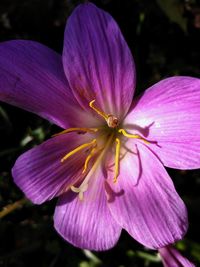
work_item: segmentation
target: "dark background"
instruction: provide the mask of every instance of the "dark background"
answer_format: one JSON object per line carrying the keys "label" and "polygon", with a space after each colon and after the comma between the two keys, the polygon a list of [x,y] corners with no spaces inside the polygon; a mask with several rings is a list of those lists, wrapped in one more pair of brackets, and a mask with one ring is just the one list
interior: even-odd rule
{"label": "dark background", "polygon": [[[150,85],[163,78],[175,75],[187,75],[200,77],[200,2],[195,0],[102,0],[100,1],[91,1],[111,14],[118,23],[133,54],[137,69],[137,95]],[[30,267],[34,266],[49,267],[88,267],[105,266],[111,267],[162,266],[156,256],[156,252],[145,249],[133,240],[127,233],[123,233],[116,247],[109,251],[89,254],[66,243],[54,230],[52,217],[56,200],[39,206],[27,204],[3,218],[0,222],[0,266],[7,267]],[[58,52],[62,53],[63,37],[66,19],[80,1],[54,0],[0,0],[0,41],[15,39],[25,39],[38,41],[52,48]],[[0,208],[21,199],[23,195],[13,182],[10,171],[16,159],[20,154],[49,137],[56,128],[37,116],[8,105],[1,102],[0,107]],[[168,170],[180,195],[184,200],[188,208],[190,227],[184,241],[179,242],[176,246],[181,250],[183,254],[191,259],[200,266],[200,175],[200,170],[186,171]]]}

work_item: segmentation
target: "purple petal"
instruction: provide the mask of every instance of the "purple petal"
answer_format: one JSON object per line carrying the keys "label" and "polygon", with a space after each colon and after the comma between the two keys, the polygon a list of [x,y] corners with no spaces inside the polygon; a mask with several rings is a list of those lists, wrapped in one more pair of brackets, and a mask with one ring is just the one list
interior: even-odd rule
{"label": "purple petal", "polygon": [[[112,188],[112,201],[109,201],[109,206],[112,214],[116,221],[134,238],[139,242],[149,248],[157,248],[162,247],[168,244],[173,243],[177,240],[182,239],[187,229],[188,224],[187,217],[187,212],[184,204],[178,195],[170,178],[160,162],[144,145],[138,142],[138,155],[133,155],[135,162],[132,161],[132,172],[138,174],[138,168],[140,168],[140,174],[137,185],[130,175],[126,176],[126,171],[124,174],[121,171],[117,181],[114,185],[112,181],[112,173],[108,173],[110,187]],[[139,159],[140,164],[137,163]]]}
{"label": "purple petal", "polygon": [[153,151],[157,154],[165,166],[174,168],[187,169],[194,169],[200,167],[200,79],[188,77],[174,77],[163,80],[154,85],[144,92],[144,93],[135,104],[135,106],[127,117],[124,124],[128,125],[132,125],[132,129],[134,129],[133,125],[140,127],[147,132],[147,139],[157,142],[156,144],[149,145]]}
{"label": "purple petal", "polygon": [[80,119],[80,112],[84,113],[73,96],[70,89],[64,74],[62,63],[61,56],[52,50],[36,42],[18,40],[20,41],[9,41],[0,44],[0,100],[35,113],[47,119],[64,128],[68,127],[75,124],[75,122],[80,122],[79,128],[82,123]]}
{"label": "purple petal", "polygon": [[122,117],[126,114],[131,104],[135,86],[135,68],[131,53],[124,39],[118,26],[111,16],[107,13],[98,8],[94,4],[88,3],[77,7],[69,19],[66,26],[65,35],[63,55],[63,60],[65,73],[75,95],[81,105],[87,109],[90,101],[96,99],[96,105],[107,113]]}
{"label": "purple petal", "polygon": [[104,186],[103,175],[101,171],[97,170],[93,175],[89,184],[88,190],[84,194],[83,200],[80,200],[76,193],[67,194],[62,196],[59,200],[56,209],[54,217],[55,227],[59,234],[66,240],[76,246],[80,248],[99,251],[108,249],[114,246],[119,238],[121,232],[121,228],[115,221],[112,217],[108,208],[107,203]]}
{"label": "purple petal", "polygon": [[159,252],[161,256],[161,258],[165,267],[194,267],[196,266],[187,259],[180,254],[176,249],[171,246],[169,246],[159,249]]}
{"label": "purple petal", "polygon": [[69,152],[78,146],[88,141],[88,137],[82,136],[74,136],[74,134],[64,134],[53,138],[21,155],[17,160],[12,170],[12,174],[15,182],[31,201],[37,204],[44,202],[68,190],[70,186],[74,184],[79,178],[81,180],[84,163],[86,156],[85,152],[76,153],[75,155],[70,157],[66,162],[61,163],[61,159]]}

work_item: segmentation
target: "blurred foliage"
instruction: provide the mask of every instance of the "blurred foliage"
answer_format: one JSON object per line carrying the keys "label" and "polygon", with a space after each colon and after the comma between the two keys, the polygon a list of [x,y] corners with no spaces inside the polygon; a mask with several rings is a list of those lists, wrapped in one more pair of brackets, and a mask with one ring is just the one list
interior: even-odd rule
{"label": "blurred foliage", "polygon": [[[145,88],[163,78],[175,75],[188,75],[200,77],[200,2],[196,0],[101,0],[93,2],[111,14],[117,21],[133,54],[137,69],[137,94],[141,93]],[[34,266],[45,267],[89,267],[106,266],[114,267],[163,266],[154,251],[146,250],[132,239],[127,233],[123,233],[116,247],[107,252],[95,253],[80,250],[63,241],[54,230],[52,218],[56,201],[56,199],[48,203],[38,206],[29,203],[8,215],[0,221],[0,267],[30,267]],[[47,45],[60,53],[62,52],[63,36],[66,20],[79,1],[73,0],[0,0],[0,41],[15,39],[24,39],[35,40]],[[59,130],[56,126],[50,124],[37,116],[3,103],[0,106],[0,204],[1,208],[22,198],[22,193],[13,182],[10,171],[16,159],[20,154],[43,141]],[[185,240],[178,243],[177,247],[188,257],[200,266],[200,194],[200,170],[186,171],[168,170],[173,179],[178,192],[184,200],[188,208],[189,214],[190,227]]]}
{"label": "blurred foliage", "polygon": [[169,19],[173,22],[177,23],[181,28],[185,33],[187,30],[187,19],[184,15],[184,6],[183,6],[181,1],[177,0],[157,0],[157,2],[160,7]]}

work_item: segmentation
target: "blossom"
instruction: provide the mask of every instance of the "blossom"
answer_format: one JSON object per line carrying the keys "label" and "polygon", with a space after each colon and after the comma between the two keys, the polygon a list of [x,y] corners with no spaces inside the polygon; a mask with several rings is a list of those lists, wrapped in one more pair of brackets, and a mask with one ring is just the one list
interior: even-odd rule
{"label": "blossom", "polygon": [[161,248],[159,249],[159,253],[160,255],[162,260],[165,267],[194,267],[196,266],[187,259],[180,254],[176,249],[171,246],[166,246],[168,247]]}
{"label": "blossom", "polygon": [[186,207],[176,191],[172,182],[163,165],[173,168],[184,169],[194,169],[200,167],[200,80],[192,77],[173,77],[162,80],[145,91],[140,97],[133,100],[136,79],[134,62],[130,51],[116,23],[111,16],[89,2],[78,6],[67,21],[62,57],[52,50],[37,42],[20,40],[4,42],[0,44],[0,100],[37,114],[61,127],[63,131],[36,147],[21,155],[17,160],[12,170],[12,174],[15,182],[33,203],[40,204],[55,197],[59,197],[54,216],[54,224],[56,229],[64,239],[76,246],[93,250],[104,250],[113,247],[119,239],[122,229],[126,230],[133,238],[147,247],[158,249],[183,238],[188,226]]}

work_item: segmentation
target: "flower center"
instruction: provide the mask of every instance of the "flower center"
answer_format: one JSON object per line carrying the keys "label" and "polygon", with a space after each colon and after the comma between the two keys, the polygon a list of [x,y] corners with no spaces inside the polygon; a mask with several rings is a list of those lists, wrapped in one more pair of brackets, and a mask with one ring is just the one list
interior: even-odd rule
{"label": "flower center", "polygon": [[[88,189],[88,187],[90,180],[93,176],[94,173],[102,161],[105,155],[108,151],[115,144],[114,170],[113,182],[116,183],[120,172],[120,156],[121,142],[120,137],[123,136],[127,138],[133,138],[140,139],[147,143],[150,143],[140,135],[127,133],[125,129],[119,128],[119,121],[117,117],[111,114],[107,114],[98,108],[94,105],[95,100],[92,100],[89,105],[98,115],[104,118],[107,123],[107,130],[104,126],[102,129],[101,127],[97,128],[70,128],[63,131],[59,133],[54,135],[55,136],[72,132],[77,132],[90,133],[94,134],[96,138],[93,139],[89,142],[81,145],[75,148],[71,151],[62,157],[60,161],[63,163],[70,157],[86,149],[89,151],[85,161],[83,169],[82,174],[85,174],[85,178],[79,187],[71,186],[72,191],[79,194],[79,197],[82,201],[84,192]],[[89,167],[91,160],[96,158],[92,166]]]}

